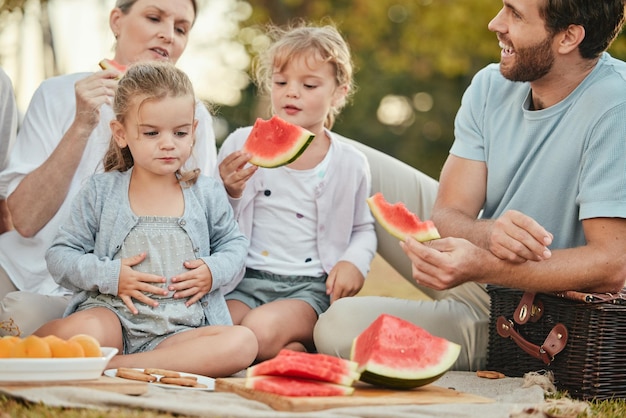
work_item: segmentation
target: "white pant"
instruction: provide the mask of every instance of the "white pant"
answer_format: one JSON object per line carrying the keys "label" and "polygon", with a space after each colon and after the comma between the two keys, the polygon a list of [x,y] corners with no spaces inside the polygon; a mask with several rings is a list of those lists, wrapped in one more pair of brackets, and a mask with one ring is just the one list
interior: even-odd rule
{"label": "white pant", "polygon": [[4,270],[0,267],[0,336],[11,335],[24,337],[30,335],[42,325],[51,320],[61,318],[69,302],[71,296],[55,296],[45,295],[24,291],[18,291]]}

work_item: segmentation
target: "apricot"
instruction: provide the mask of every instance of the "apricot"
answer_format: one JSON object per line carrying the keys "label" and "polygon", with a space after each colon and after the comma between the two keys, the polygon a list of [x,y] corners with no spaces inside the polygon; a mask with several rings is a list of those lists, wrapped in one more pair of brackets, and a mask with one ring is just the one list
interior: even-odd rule
{"label": "apricot", "polygon": [[10,336],[7,336],[0,338],[0,358],[6,358],[10,357],[12,347],[18,342],[21,340],[19,337]]}
{"label": "apricot", "polygon": [[48,344],[51,350],[53,358],[66,358],[85,357],[84,349],[81,344],[76,341],[64,340],[54,335],[50,335],[43,338]]}
{"label": "apricot", "polygon": [[47,342],[43,338],[33,335],[31,335],[17,342],[11,347],[10,357],[21,358],[48,358],[52,357],[52,352]]}
{"label": "apricot", "polygon": [[100,344],[97,339],[89,335],[85,334],[78,334],[70,337],[68,341],[74,341],[80,344],[83,348],[85,357],[101,357],[102,353]]}

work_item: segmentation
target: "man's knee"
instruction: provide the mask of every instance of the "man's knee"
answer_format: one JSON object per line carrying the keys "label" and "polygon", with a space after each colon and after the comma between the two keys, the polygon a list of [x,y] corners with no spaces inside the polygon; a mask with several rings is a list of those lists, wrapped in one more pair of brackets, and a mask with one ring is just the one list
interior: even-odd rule
{"label": "man's knee", "polygon": [[8,293],[0,302],[0,336],[7,335],[26,336],[31,334],[42,325],[51,320],[61,318],[70,300],[70,296],[51,296],[22,291]]}

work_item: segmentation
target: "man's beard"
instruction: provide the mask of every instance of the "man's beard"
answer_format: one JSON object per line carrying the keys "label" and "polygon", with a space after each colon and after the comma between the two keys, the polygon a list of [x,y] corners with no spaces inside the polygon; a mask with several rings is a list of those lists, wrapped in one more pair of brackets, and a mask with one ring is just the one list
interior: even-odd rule
{"label": "man's beard", "polygon": [[502,75],[506,78],[512,81],[527,82],[531,82],[539,79],[547,74],[551,69],[554,63],[554,56],[552,50],[552,45],[553,37],[549,36],[544,40],[539,42],[535,45],[518,49],[515,49],[514,64],[509,67],[504,67],[500,63],[500,70]]}

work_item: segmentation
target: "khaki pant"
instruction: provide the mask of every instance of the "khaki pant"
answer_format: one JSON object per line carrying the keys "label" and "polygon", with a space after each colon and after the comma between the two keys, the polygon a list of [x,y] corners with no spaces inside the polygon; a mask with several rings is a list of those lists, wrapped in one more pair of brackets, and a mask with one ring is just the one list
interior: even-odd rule
{"label": "khaki pant", "polygon": [[[316,348],[320,352],[349,358],[353,339],[381,314],[385,313],[400,317],[423,328],[432,334],[445,338],[462,346],[461,354],[453,367],[454,370],[477,370],[485,367],[487,354],[489,315],[489,296],[483,287],[474,283],[468,283],[450,290],[439,291],[416,285],[411,276],[411,263],[399,247],[398,240],[390,235],[377,222],[376,227],[378,242],[377,252],[401,275],[432,299],[423,301],[408,300],[378,296],[359,296],[341,299],[332,304],[328,310],[320,316],[315,328],[314,337]],[[438,184],[434,179],[393,157],[351,140],[346,140],[366,154],[372,174],[372,194],[381,191],[388,202],[402,202],[422,219],[429,219],[437,193]]]}
{"label": "khaki pant", "polygon": [[14,335],[23,337],[31,334],[45,323],[51,320],[61,318],[70,300],[71,296],[52,296],[23,291],[19,291],[14,285],[8,276],[4,269],[0,268],[0,336],[10,335]]}
{"label": "khaki pant", "polygon": [[378,296],[357,296],[339,299],[328,310],[320,316],[314,331],[314,339],[316,347],[319,352],[338,356],[344,358],[349,358],[353,340],[382,313],[394,315],[417,325],[430,333],[461,345],[461,352],[452,370],[482,370],[486,365],[489,317],[487,312],[469,304],[452,299],[420,301]]}

